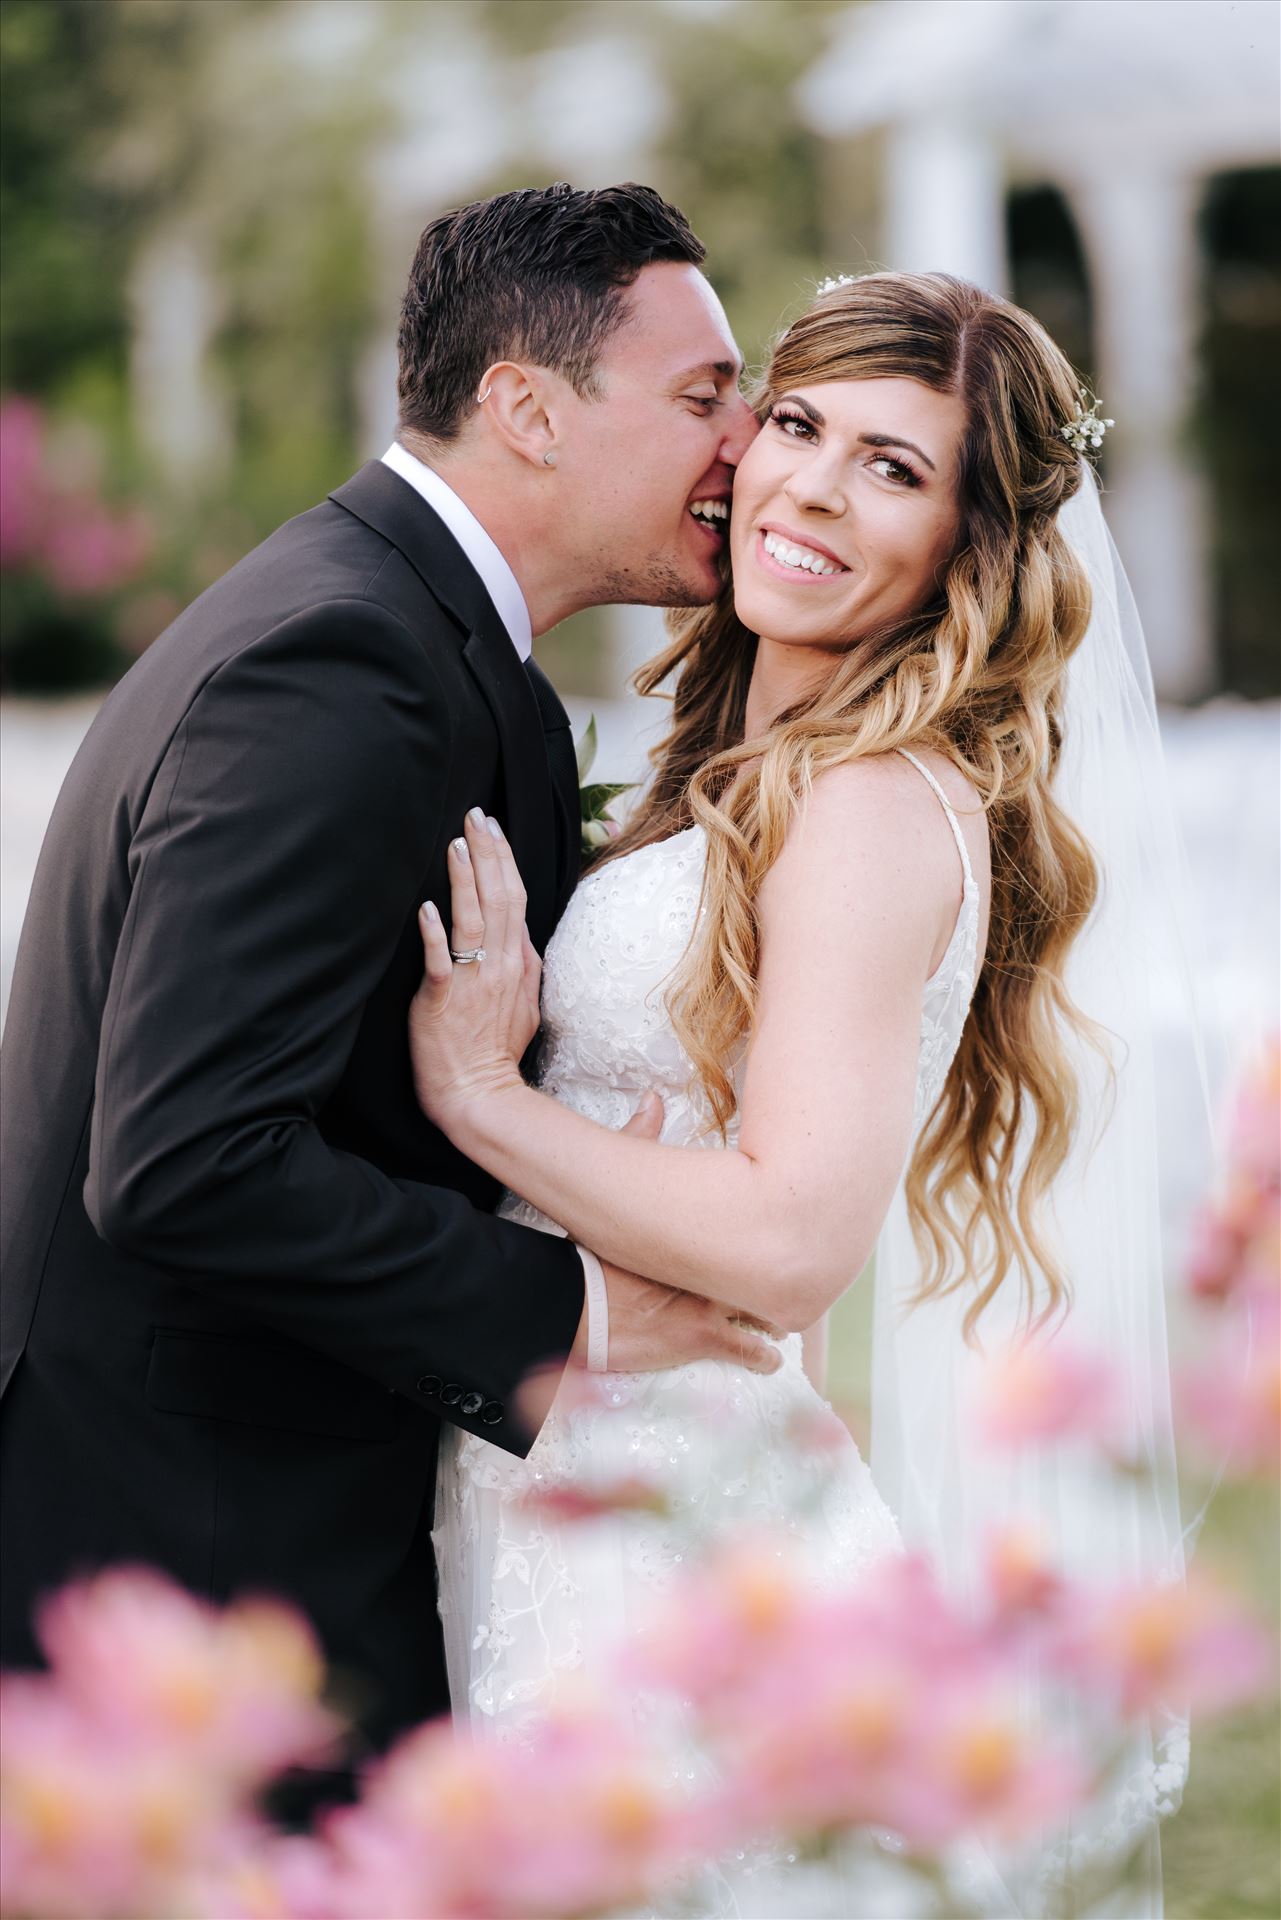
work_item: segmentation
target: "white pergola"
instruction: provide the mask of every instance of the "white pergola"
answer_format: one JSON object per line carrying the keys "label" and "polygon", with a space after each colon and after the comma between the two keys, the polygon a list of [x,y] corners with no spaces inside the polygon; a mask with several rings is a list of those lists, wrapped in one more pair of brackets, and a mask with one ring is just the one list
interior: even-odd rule
{"label": "white pergola", "polygon": [[890,267],[950,270],[999,292],[1007,289],[1003,209],[1007,180],[1044,181],[1063,191],[1078,227],[1093,293],[1098,388],[1119,429],[1109,441],[1109,517],[1142,610],[1159,693],[1170,699],[1194,699],[1214,684],[1201,483],[1181,441],[1192,390],[1201,306],[1196,216],[1207,177],[1221,170],[1274,163],[1279,155],[1278,72],[1281,18],[1271,0],[874,0],[841,20],[829,50],[801,82],[800,109],[813,130],[835,140],[881,128],[886,142],[880,256]]}

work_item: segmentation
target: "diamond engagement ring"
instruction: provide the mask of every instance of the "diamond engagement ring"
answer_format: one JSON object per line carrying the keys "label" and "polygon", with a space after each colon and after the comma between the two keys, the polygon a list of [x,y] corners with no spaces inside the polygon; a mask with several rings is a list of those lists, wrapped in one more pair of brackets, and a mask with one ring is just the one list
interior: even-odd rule
{"label": "diamond engagement ring", "polygon": [[483,946],[475,949],[456,951],[451,949],[451,958],[455,964],[463,965],[479,963],[487,956]]}

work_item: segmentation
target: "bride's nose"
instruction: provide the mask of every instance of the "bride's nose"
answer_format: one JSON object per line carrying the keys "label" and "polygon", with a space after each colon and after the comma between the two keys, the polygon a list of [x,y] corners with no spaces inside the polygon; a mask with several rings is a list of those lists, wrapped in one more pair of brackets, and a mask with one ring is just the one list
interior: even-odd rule
{"label": "bride's nose", "polygon": [[783,486],[784,493],[798,510],[823,513],[835,518],[845,512],[847,504],[838,464],[834,461],[824,461],[821,456],[803,460]]}

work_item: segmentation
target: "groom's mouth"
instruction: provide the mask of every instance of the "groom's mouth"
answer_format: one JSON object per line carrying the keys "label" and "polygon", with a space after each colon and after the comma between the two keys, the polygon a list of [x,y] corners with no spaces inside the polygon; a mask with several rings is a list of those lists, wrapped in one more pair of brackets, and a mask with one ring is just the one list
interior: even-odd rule
{"label": "groom's mouth", "polygon": [[730,513],[730,501],[728,497],[711,496],[694,500],[688,508],[689,515],[708,537],[718,551],[727,538]]}

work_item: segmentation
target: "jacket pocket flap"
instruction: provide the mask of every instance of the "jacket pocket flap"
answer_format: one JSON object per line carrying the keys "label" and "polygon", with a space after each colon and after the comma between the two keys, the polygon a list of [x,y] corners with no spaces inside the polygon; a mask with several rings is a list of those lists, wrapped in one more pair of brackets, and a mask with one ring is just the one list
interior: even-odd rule
{"label": "jacket pocket flap", "polygon": [[228,1336],[161,1328],[155,1331],[146,1385],[147,1402],[162,1411],[279,1429],[367,1440],[390,1440],[402,1427],[397,1397],[356,1372],[300,1347],[251,1342]]}

